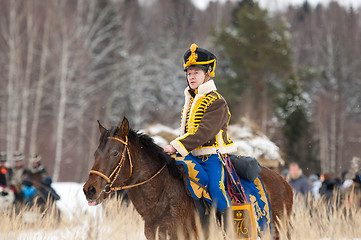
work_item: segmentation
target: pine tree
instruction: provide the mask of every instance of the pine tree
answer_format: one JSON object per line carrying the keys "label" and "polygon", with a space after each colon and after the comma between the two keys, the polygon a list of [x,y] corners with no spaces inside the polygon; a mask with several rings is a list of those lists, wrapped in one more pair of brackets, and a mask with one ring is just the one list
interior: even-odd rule
{"label": "pine tree", "polygon": [[256,115],[269,112],[274,86],[277,82],[281,82],[285,74],[288,74],[291,68],[289,40],[286,23],[281,20],[272,19],[266,10],[260,9],[258,3],[248,0],[239,3],[233,14],[232,26],[225,26],[219,31],[215,33],[215,43],[221,51],[220,57],[218,74],[222,79],[218,81],[221,89],[225,94],[233,111],[240,113],[237,109],[239,106],[248,104],[248,111],[242,108],[242,114],[249,114],[251,118],[262,125],[267,121],[267,115],[263,116]]}
{"label": "pine tree", "polygon": [[281,123],[281,127],[284,138],[283,149],[286,155],[286,159],[290,162],[291,161],[298,162],[305,169],[313,169],[313,171],[319,169],[319,164],[317,164],[313,153],[314,147],[314,143],[311,136],[312,136],[310,129],[310,100],[308,96],[303,89],[299,75],[293,74],[288,78],[286,79],[280,89],[280,93],[276,100],[276,113]]}

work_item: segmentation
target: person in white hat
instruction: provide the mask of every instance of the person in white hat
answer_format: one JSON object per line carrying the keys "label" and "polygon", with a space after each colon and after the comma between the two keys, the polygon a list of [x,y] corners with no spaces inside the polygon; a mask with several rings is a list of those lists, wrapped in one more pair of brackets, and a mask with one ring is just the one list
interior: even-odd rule
{"label": "person in white hat", "polygon": [[23,183],[25,170],[23,162],[24,158],[24,155],[20,152],[15,152],[13,156],[13,161],[15,161],[15,167],[11,169],[10,178],[10,186],[14,189],[15,193],[15,196],[16,200],[21,201],[22,201],[23,197],[22,192],[23,185],[21,184]]}
{"label": "person in white hat", "polygon": [[19,152],[15,152],[13,156],[13,160],[15,161],[15,166],[12,170],[10,184],[14,186],[18,187],[22,184],[24,171],[25,171],[24,166],[23,159],[24,161],[24,156],[23,154]]}
{"label": "person in white hat", "polygon": [[33,154],[30,159],[30,170],[33,175],[40,175],[41,177],[40,182],[42,182],[48,175],[46,170],[44,166],[41,162],[42,156],[38,154]]}

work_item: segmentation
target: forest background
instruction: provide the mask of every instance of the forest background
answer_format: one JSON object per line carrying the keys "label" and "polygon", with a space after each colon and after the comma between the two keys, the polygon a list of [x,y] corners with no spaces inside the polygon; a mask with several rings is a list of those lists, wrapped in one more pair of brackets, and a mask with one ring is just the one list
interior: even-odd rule
{"label": "forest background", "polygon": [[212,2],[203,10],[198,9],[190,0],[159,0],[145,1],[123,0],[100,0],[88,1],[78,0],[50,1],[32,0],[22,1],[0,0],[0,151],[6,151],[10,157],[16,151],[23,152],[27,158],[33,153],[41,154],[45,165],[55,181],[85,181],[98,141],[97,119],[107,126],[118,124],[125,114],[134,129],[143,129],[153,123],[161,123],[175,128],[179,126],[180,113],[184,99],[183,90],[187,85],[182,67],[183,53],[193,42],[215,53],[218,58],[215,81],[219,90],[228,102],[232,113],[232,124],[244,116],[255,122],[266,135],[280,146],[287,163],[297,161],[307,174],[330,171],[339,176],[349,168],[352,157],[361,155],[361,9],[345,6],[333,1],[325,5],[311,5],[306,1],[300,5],[292,6],[276,11],[268,11],[252,0]]}

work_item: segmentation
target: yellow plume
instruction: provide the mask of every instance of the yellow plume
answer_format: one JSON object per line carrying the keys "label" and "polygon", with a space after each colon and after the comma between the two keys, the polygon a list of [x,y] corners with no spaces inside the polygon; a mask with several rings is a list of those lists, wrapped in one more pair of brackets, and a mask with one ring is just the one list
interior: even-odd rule
{"label": "yellow plume", "polygon": [[190,48],[191,52],[194,53],[198,47],[195,43],[193,43]]}

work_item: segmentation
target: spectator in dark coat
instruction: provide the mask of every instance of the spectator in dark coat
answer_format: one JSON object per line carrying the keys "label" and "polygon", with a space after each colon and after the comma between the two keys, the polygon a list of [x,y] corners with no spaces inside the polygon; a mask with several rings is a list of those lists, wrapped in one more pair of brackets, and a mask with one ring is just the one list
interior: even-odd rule
{"label": "spectator in dark coat", "polygon": [[327,200],[331,200],[333,197],[335,191],[339,193],[341,184],[341,181],[333,176],[331,173],[323,173],[320,178],[322,182],[322,185],[320,191],[320,195],[326,199]]}
{"label": "spectator in dark coat", "polygon": [[308,178],[305,176],[297,163],[291,163],[289,167],[289,183],[294,190],[296,194],[301,194],[306,196],[310,191],[311,187],[309,183]]}

